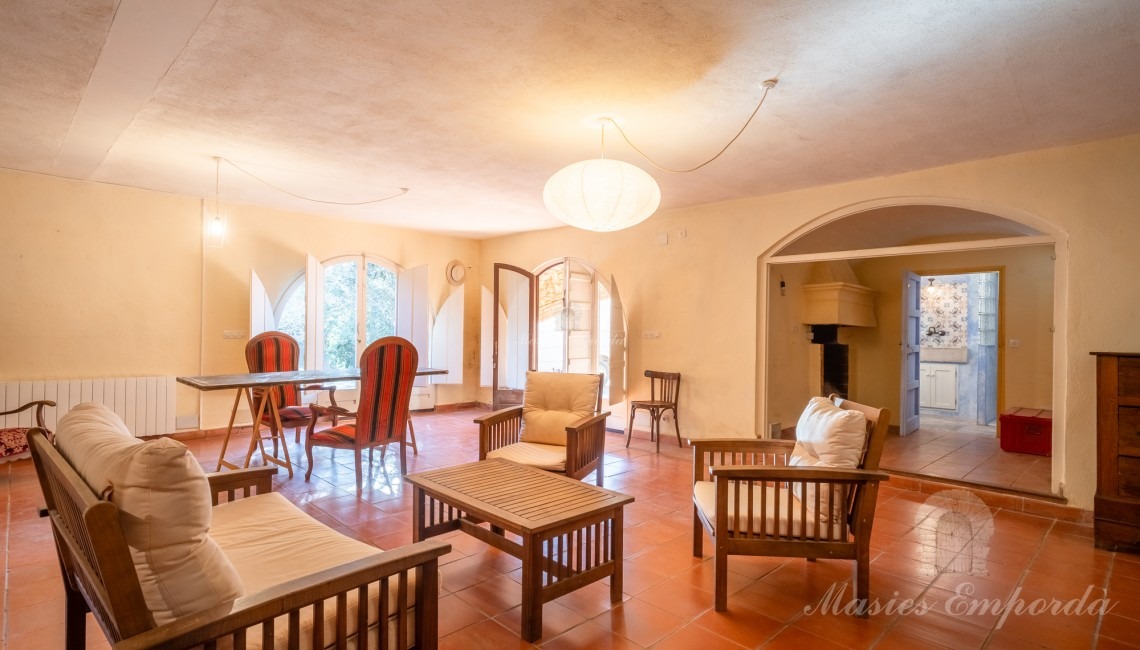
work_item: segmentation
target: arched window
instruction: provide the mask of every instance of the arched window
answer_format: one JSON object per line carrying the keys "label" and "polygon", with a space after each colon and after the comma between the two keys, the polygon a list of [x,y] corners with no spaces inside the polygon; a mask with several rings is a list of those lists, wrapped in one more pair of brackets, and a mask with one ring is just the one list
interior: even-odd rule
{"label": "arched window", "polygon": [[[318,347],[319,357],[314,365],[318,368],[331,369],[355,367],[364,348],[376,339],[398,333],[398,328],[397,313],[401,271],[397,265],[383,258],[367,254],[357,254],[330,258],[316,265],[316,278],[313,284],[319,291],[315,305],[319,322],[307,323],[306,274],[302,273],[286,289],[274,313],[276,328],[293,336],[301,346],[302,369],[305,365],[308,332],[317,332],[320,338]],[[408,283],[402,290],[415,291],[420,283]],[[413,338],[409,333],[399,332],[403,336]]]}
{"label": "arched window", "polygon": [[382,259],[366,255],[353,255],[333,258],[322,263],[322,318],[323,344],[322,367],[326,369],[354,368],[364,348],[373,341],[396,333],[397,275],[395,265]]}

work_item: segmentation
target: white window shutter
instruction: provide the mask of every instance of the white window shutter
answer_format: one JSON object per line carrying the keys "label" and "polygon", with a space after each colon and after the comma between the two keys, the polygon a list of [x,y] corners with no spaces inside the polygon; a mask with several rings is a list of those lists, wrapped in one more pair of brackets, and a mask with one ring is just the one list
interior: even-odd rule
{"label": "white window shutter", "polygon": [[[423,265],[409,269],[401,269],[398,274],[397,293],[396,334],[411,341],[419,355],[419,366],[424,367],[430,358],[431,314],[428,296],[428,265]],[[426,377],[419,377],[414,385],[421,386],[430,385]]]}
{"label": "white window shutter", "polygon": [[250,271],[250,316],[249,337],[251,338],[261,333],[275,329],[274,310],[263,283],[253,268],[251,266]]}
{"label": "white window shutter", "polygon": [[480,387],[492,387],[493,373],[493,318],[494,300],[492,291],[481,285],[481,296],[480,307],[481,311],[480,328],[480,378],[479,383]]}
{"label": "white window shutter", "polygon": [[306,315],[306,322],[305,369],[323,369],[323,302],[322,298],[323,290],[323,273],[321,263],[313,256],[307,254],[305,283]]}
{"label": "white window shutter", "polygon": [[463,377],[464,291],[462,285],[451,293],[438,313],[432,328],[430,367],[448,370],[447,375],[439,375],[431,377],[432,384],[463,384]]}

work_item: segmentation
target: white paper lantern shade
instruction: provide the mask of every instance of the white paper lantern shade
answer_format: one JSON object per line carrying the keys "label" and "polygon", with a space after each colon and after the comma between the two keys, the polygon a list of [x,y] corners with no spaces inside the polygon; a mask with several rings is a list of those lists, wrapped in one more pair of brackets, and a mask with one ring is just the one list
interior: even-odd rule
{"label": "white paper lantern shade", "polygon": [[555,173],[546,183],[543,194],[545,205],[559,219],[574,227],[599,232],[610,232],[630,227],[643,221],[655,212],[659,205],[661,197],[658,185],[650,175],[634,165],[613,159],[592,159],[572,164]]}

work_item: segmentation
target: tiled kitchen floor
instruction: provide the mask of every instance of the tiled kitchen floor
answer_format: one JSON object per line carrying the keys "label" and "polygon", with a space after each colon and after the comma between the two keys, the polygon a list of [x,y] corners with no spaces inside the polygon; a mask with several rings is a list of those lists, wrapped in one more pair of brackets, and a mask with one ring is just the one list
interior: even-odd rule
{"label": "tiled kitchen floor", "polygon": [[[706,540],[704,558],[691,558],[690,454],[666,438],[658,455],[647,440],[636,440],[628,451],[621,436],[613,434],[607,443],[606,486],[637,497],[626,510],[624,602],[611,606],[606,585],[595,583],[545,605],[543,648],[813,648],[1140,648],[1140,556],[1095,550],[1090,527],[1000,507],[1006,501],[994,496],[988,508],[960,491],[939,496],[882,487],[872,541],[871,590],[881,607],[897,606],[861,620],[842,613],[804,611],[819,604],[829,590],[849,587],[850,561],[734,557],[729,560],[729,612],[713,613],[711,543]],[[35,516],[40,497],[30,460],[0,466],[5,541],[4,642],[10,648],[62,648],[62,589],[48,523]],[[440,616],[441,647],[461,649],[529,647],[519,639],[520,569],[517,560],[460,533],[447,536],[454,550],[444,558]],[[361,501],[355,495],[351,453],[338,452],[333,463],[327,450],[319,454],[312,482],[303,481],[303,469],[292,478],[278,477],[275,488],[320,520],[350,535],[386,548],[410,543],[410,489],[401,481],[393,453],[374,469]],[[415,416],[420,455],[408,457],[411,471],[477,460],[475,411]],[[1090,589],[1081,614],[1011,613],[1004,619],[998,603],[1033,605],[1038,599],[1068,601],[1080,598]],[[208,469],[215,463],[221,439],[212,436],[186,442]],[[897,605],[905,598],[930,604],[926,614],[899,614]],[[1086,613],[1090,602],[1106,596],[1115,605],[1107,614]],[[97,627],[89,623],[89,647],[107,647]],[[292,456],[304,465],[302,445],[291,445]],[[979,598],[992,599],[983,612]]]}
{"label": "tiled kitchen floor", "polygon": [[954,479],[972,483],[1047,495],[1051,493],[1051,457],[1008,452],[1002,450],[994,427],[979,427],[969,420],[933,416],[923,413],[921,417],[919,429],[904,437],[892,432],[885,445],[881,465],[884,469],[900,471],[932,477]]}

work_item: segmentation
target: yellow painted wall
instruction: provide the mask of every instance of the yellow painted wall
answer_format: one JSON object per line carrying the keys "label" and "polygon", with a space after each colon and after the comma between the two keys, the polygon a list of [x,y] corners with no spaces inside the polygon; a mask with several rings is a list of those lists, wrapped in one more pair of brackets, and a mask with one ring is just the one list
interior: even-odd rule
{"label": "yellow painted wall", "polygon": [[911,269],[922,274],[937,274],[944,270],[993,268],[1003,266],[1002,288],[1004,292],[999,327],[1005,342],[1012,338],[1020,340],[1020,348],[1002,347],[1004,377],[1002,382],[1003,406],[1052,407],[1053,289],[1053,246],[973,251],[934,255],[890,257],[857,262],[852,265],[861,281],[878,292],[876,310],[879,326],[873,329],[851,328],[849,343],[861,356],[852,376],[855,400],[891,406],[893,423],[898,424],[901,372],[900,352],[902,270]]}
{"label": "yellow painted wall", "polygon": [[[200,199],[22,173],[0,172],[0,347],[0,380],[57,379],[198,374],[201,271]],[[196,391],[180,386],[177,393],[180,415],[196,413]]]}
{"label": "yellow painted wall", "polygon": [[[681,411],[682,432],[691,436],[752,435],[764,429],[767,386],[784,382],[776,368],[767,377],[764,341],[769,323],[766,304],[757,286],[768,255],[797,233],[875,202],[953,202],[1023,221],[1060,237],[1059,253],[1068,270],[1059,283],[1058,353],[1053,360],[1060,399],[1054,399],[1055,423],[1066,440],[1054,466],[1072,504],[1090,509],[1095,488],[1095,375],[1090,350],[1140,350],[1140,342],[1131,323],[1140,300],[1140,286],[1130,280],[1140,272],[1134,243],[1140,240],[1140,184],[1135,181],[1140,164],[1140,137],[1134,136],[1070,147],[1038,151],[861,181],[742,200],[664,211],[625,232],[598,234],[562,230],[515,235],[484,241],[481,275],[489,281],[492,262],[503,261],[531,268],[543,260],[562,255],[579,256],[615,277],[620,286],[630,328],[629,374],[633,398],[648,392],[641,374],[647,368],[680,371],[684,376]],[[641,339],[646,329],[661,330],[661,340]],[[668,245],[657,245],[659,233],[668,233]]]}
{"label": "yellow painted wall", "polygon": [[[321,216],[243,205],[232,205],[227,207],[227,234],[224,247],[217,249],[206,248],[204,353],[206,374],[245,372],[244,340],[223,339],[224,330],[249,330],[249,268],[255,269],[272,301],[277,302],[294,280],[304,273],[307,253],[322,261],[339,255],[368,253],[385,258],[404,268],[429,265],[429,294],[433,313],[439,310],[452,288],[445,280],[444,270],[448,262],[456,258],[473,267],[463,287],[465,319],[464,328],[465,367],[463,385],[440,384],[437,389],[437,403],[444,404],[474,401],[478,377],[477,352],[479,317],[478,241]],[[232,405],[233,395],[210,393],[202,404],[206,426],[224,426]]]}
{"label": "yellow painted wall", "polygon": [[[477,381],[478,301],[478,241],[298,213],[239,205],[226,206],[229,227],[223,248],[202,249],[201,199],[24,173],[0,172],[0,272],[3,276],[0,317],[0,380],[165,375],[169,376],[245,372],[244,340],[222,339],[223,330],[249,331],[249,267],[256,269],[272,299],[276,301],[296,276],[304,272],[307,251],[320,259],[348,253],[375,253],[407,268],[429,264],[429,295],[435,311],[451,290],[442,272],[452,258],[473,266],[465,290],[465,356],[464,385],[439,385],[437,400],[441,404],[474,401]],[[233,399],[232,392],[210,393],[202,402],[202,427],[224,427]],[[199,414],[199,392],[179,384],[176,396],[178,416]]]}
{"label": "yellow painted wall", "polygon": [[[206,372],[241,369],[241,342],[221,340],[222,329],[248,329],[247,268],[256,266],[274,296],[301,267],[306,249],[321,257],[370,248],[404,266],[431,263],[434,295],[441,288],[443,264],[454,256],[472,264],[466,288],[468,357],[476,353],[479,283],[491,284],[491,264],[498,260],[529,268],[559,256],[579,256],[618,281],[630,331],[629,372],[633,397],[646,394],[645,368],[682,372],[681,415],[682,432],[690,436],[754,435],[764,427],[767,387],[782,380],[766,371],[767,301],[768,280],[757,286],[769,254],[796,233],[875,202],[951,201],[1022,221],[1058,235],[1060,314],[1057,325],[1055,425],[1065,438],[1054,465],[1073,504],[1091,508],[1095,479],[1095,376],[1090,350],[1140,350],[1133,321],[1140,291],[1133,279],[1140,269],[1135,243],[1140,240],[1140,137],[1133,136],[730,202],[662,211],[641,225],[618,233],[598,234],[559,229],[476,242],[278,211],[232,206],[227,248],[206,253],[205,311],[201,307],[200,205],[196,199],[0,171],[0,263],[5,273],[3,304],[25,308],[25,315],[2,315],[0,372],[5,377],[198,373],[197,356],[204,351]],[[473,367],[466,372],[464,388],[441,393],[441,403],[475,397],[477,376]],[[641,339],[643,330],[661,330],[661,339]],[[208,407],[210,426],[219,406]],[[204,316],[205,337],[197,329]]]}

